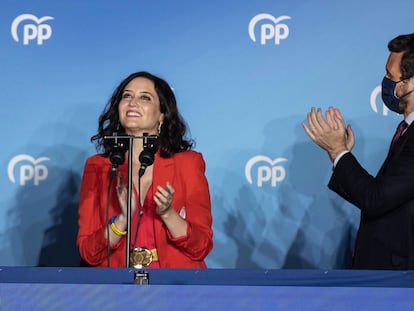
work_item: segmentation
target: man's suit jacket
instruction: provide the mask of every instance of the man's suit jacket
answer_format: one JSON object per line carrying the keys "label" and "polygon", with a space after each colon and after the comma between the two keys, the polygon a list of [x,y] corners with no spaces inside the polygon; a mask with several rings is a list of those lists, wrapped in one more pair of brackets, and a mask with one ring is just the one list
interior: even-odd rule
{"label": "man's suit jacket", "polygon": [[[158,215],[154,220],[154,227],[155,241],[161,268],[206,268],[204,260],[212,248],[212,222],[210,197],[208,185],[205,175],[205,163],[200,153],[193,151],[186,151],[175,154],[170,158],[161,158],[157,152],[154,164],[153,175],[153,187],[160,185],[164,188],[168,180],[175,189],[172,206],[188,223],[187,237],[174,239],[169,232]],[[77,241],[81,256],[89,265],[105,267],[107,263],[107,241],[104,236],[107,222],[106,216],[107,192],[109,181],[109,172],[111,165],[109,159],[97,154],[87,159],[84,170],[80,194],[79,217],[79,229]],[[122,238],[119,243],[111,249],[110,267],[125,267],[126,239]],[[114,178],[111,189],[109,212],[109,218],[121,213],[115,188],[116,178]],[[124,176],[128,176],[128,160],[118,168],[118,173],[122,172]]]}
{"label": "man's suit jacket", "polygon": [[328,185],[330,189],[334,191],[361,210],[361,218],[354,249],[353,268],[358,269],[386,269],[401,270],[414,269],[414,124],[412,124],[398,140],[384,162],[376,177],[371,176],[358,162],[351,152],[346,154],[338,161]]}

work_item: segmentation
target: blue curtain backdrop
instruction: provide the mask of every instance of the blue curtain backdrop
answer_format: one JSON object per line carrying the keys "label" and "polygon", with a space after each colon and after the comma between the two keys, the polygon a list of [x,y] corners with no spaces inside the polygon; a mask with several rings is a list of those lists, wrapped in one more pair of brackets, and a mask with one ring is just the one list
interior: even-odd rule
{"label": "blue curtain backdrop", "polygon": [[388,1],[261,0],[145,1],[50,1],[42,0],[22,1],[2,0],[0,14],[0,103],[2,140],[0,158],[0,265],[19,266],[78,266],[79,258],[75,244],[77,229],[77,208],[80,182],[85,159],[96,151],[88,139],[96,132],[98,117],[117,84],[132,71],[147,70],[166,79],[174,89],[183,116],[187,121],[198,150],[205,156],[212,201],[214,248],[206,260],[209,268],[304,268],[333,269],[349,267],[355,233],[359,220],[359,211],[326,188],[332,168],[328,156],[308,139],[301,125],[311,107],[339,107],[356,133],[355,154],[368,171],[375,175],[385,155],[399,116],[385,109],[380,98],[379,86],[385,71],[388,41],[396,35],[414,32],[412,21],[414,2],[410,0]]}

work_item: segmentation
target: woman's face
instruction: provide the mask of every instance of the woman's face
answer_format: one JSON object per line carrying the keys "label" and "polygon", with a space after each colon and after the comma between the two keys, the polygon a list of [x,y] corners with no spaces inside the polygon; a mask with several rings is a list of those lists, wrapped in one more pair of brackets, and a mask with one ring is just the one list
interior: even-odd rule
{"label": "woman's face", "polygon": [[157,130],[160,122],[163,120],[163,115],[160,111],[160,105],[159,98],[155,90],[154,84],[150,79],[139,77],[130,81],[124,89],[118,108],[120,123],[124,127],[127,134],[139,136],[146,132],[150,134],[158,134]]}

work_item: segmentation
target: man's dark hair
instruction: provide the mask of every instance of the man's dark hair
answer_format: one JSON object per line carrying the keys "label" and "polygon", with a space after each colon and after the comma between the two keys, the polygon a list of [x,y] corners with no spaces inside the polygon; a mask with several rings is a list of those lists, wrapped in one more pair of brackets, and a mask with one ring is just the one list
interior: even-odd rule
{"label": "man's dark hair", "polygon": [[404,80],[414,76],[414,33],[410,34],[400,35],[391,40],[388,44],[388,48],[390,52],[398,53],[403,52],[403,54],[400,65],[401,77],[399,79]]}

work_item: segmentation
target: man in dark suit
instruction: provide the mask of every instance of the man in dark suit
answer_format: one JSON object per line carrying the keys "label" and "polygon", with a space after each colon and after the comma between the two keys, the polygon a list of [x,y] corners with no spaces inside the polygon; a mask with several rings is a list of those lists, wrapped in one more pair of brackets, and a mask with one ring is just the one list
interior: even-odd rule
{"label": "man in dark suit", "polygon": [[307,124],[303,124],[304,130],[313,141],[327,152],[333,163],[333,173],[329,182],[329,188],[360,209],[361,213],[360,224],[355,244],[353,262],[353,269],[383,269],[403,270],[414,269],[414,125],[410,126],[414,119],[414,34],[399,36],[391,40],[387,46],[390,52],[386,66],[386,74],[382,83],[382,98],[386,106],[391,110],[402,115],[404,119],[395,135],[386,158],[376,177],[371,176],[359,163],[351,152],[355,142],[353,132],[350,126],[346,125],[339,110],[332,107],[328,108],[324,117],[320,108],[312,108],[307,117]]}

